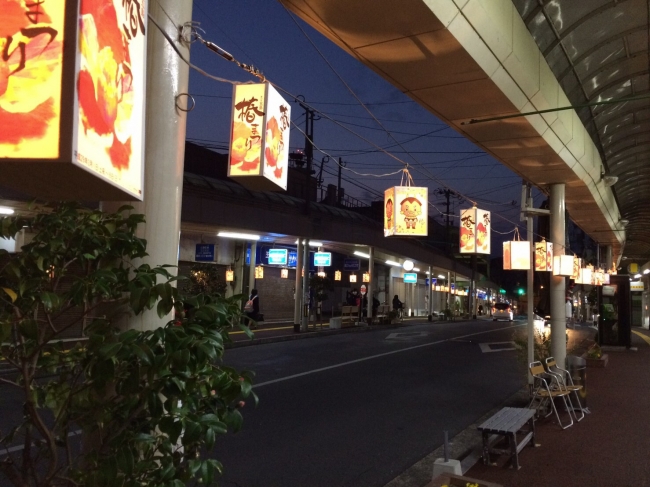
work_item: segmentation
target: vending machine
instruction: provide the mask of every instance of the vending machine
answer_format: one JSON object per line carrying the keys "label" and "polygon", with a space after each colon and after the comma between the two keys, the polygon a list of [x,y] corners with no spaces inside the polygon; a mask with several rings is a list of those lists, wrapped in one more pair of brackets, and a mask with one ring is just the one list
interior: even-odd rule
{"label": "vending machine", "polygon": [[628,275],[611,275],[609,284],[598,287],[598,294],[600,315],[598,323],[598,341],[600,345],[621,346],[630,347],[631,339],[631,321],[632,317],[630,283]]}

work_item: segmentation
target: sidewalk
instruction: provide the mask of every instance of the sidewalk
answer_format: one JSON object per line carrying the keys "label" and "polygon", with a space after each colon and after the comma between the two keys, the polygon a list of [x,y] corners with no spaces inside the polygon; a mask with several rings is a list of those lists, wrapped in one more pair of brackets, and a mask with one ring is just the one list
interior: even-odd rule
{"label": "sidewalk", "polygon": [[[501,455],[496,466],[484,466],[475,447],[480,446],[480,435],[476,428],[485,418],[479,418],[476,423],[453,439],[452,458],[462,459],[464,476],[510,487],[581,487],[618,486],[637,487],[650,486],[650,463],[647,458],[650,449],[650,332],[634,326],[632,336],[632,347],[637,347],[638,351],[608,351],[609,362],[606,368],[587,368],[587,406],[591,412],[580,422],[565,430],[561,429],[551,417],[539,419],[536,423],[536,442],[541,445],[537,448],[524,447],[519,456],[520,471],[505,467],[506,457]],[[440,449],[420,461],[419,475],[413,467],[387,485],[393,487],[421,487],[431,479],[432,463],[436,457],[442,457]],[[509,400],[507,406],[526,407],[526,395],[524,391]],[[467,449],[470,443],[475,454],[467,456]]]}

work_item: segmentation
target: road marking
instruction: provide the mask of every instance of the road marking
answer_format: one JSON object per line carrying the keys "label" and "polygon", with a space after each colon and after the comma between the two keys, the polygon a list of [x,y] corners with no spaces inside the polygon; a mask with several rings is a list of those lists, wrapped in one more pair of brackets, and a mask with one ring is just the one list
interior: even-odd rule
{"label": "road marking", "polygon": [[650,337],[649,337],[644,334],[634,330],[631,330],[632,332],[633,333],[640,337],[647,343],[650,345]]}
{"label": "road marking", "polygon": [[[271,331],[289,329],[293,329],[293,326],[288,326],[284,327],[276,327],[272,328],[256,329],[251,330],[255,333],[257,333],[265,331]],[[242,331],[233,331],[228,333],[232,335],[235,334],[243,334],[246,332]]]}
{"label": "road marking", "polygon": [[[480,343],[479,345],[483,353],[500,352],[507,351],[516,350],[517,348],[515,343],[511,341],[505,342],[498,342]],[[495,349],[491,347],[496,346]]]}
{"label": "road marking", "polygon": [[447,339],[445,339],[434,342],[407,347],[397,350],[382,353],[371,356],[353,360],[296,374],[281,378],[259,383],[254,385],[256,389],[261,387],[280,382],[304,376],[329,370],[386,356],[398,353],[409,351],[420,348],[428,347],[461,338],[465,338],[493,332],[511,329],[517,327],[526,326],[526,324],[520,324],[497,329],[488,330],[469,334]]}
{"label": "road marking", "polygon": [[430,334],[427,332],[395,332],[397,333],[392,333],[387,336],[384,340],[399,340],[397,341],[408,340],[414,338],[419,338],[428,336]]}

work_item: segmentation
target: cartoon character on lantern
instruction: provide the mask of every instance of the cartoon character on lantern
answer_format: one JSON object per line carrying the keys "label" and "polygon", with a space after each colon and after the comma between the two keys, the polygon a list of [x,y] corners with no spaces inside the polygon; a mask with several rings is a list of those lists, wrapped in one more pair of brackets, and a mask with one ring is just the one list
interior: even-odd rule
{"label": "cartoon character on lantern", "polygon": [[415,230],[418,222],[418,218],[422,213],[422,204],[417,198],[413,197],[408,197],[401,201],[400,206],[400,213],[404,215],[404,219],[405,225],[407,230],[411,229]]}
{"label": "cartoon character on lantern", "polygon": [[386,202],[385,215],[386,213],[386,227],[391,227],[393,226],[393,222],[394,206],[392,198],[388,198]]}

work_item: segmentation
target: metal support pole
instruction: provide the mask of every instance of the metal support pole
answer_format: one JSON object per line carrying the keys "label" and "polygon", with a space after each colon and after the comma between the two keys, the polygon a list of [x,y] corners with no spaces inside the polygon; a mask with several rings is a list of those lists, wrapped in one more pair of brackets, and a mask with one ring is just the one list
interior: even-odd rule
{"label": "metal support pole", "polygon": [[433,297],[432,286],[433,288],[433,274],[432,276],[433,269],[430,265],[428,269],[429,271],[429,278],[427,294],[428,296],[427,316],[429,321],[432,321]]}
{"label": "metal support pole", "polygon": [[448,271],[447,273],[446,286],[448,290],[447,293],[447,304],[446,308],[450,310],[450,317],[453,317],[453,310],[450,308],[452,307],[451,300],[451,272]]}
{"label": "metal support pole", "polygon": [[[527,222],[527,239],[530,243],[530,261],[531,265],[527,272],[527,309],[528,325],[527,329],[528,335],[528,339],[527,343],[528,347],[528,362],[529,364],[535,360],[534,355],[534,271],[535,253],[533,239],[533,218],[532,214],[528,213],[526,218]],[[527,208],[531,208],[533,204],[533,200],[530,196],[530,185],[528,188]],[[528,382],[531,387],[533,383],[533,377],[529,372],[528,377]]]}
{"label": "metal support pole", "polygon": [[250,295],[252,291],[255,287],[255,276],[256,260],[257,242],[253,241],[251,244],[250,260],[249,273],[249,280],[248,295]]}
{"label": "metal support pole", "polygon": [[[101,208],[105,211],[115,211],[124,204],[134,206],[133,212],[145,215],[146,223],[138,227],[138,236],[147,240],[147,256],[134,262],[135,267],[143,264],[156,265],[177,264],[179,247],[187,111],[177,109],[174,99],[180,93],[188,93],[189,68],[159,30],[149,21],[147,39],[147,71],[146,86],[144,196],[143,202],[102,202]],[[193,0],[160,0],[149,5],[149,15],[168,26],[167,33],[174,41],[175,47],[186,60],[190,58],[189,44],[178,40],[178,30],[183,24],[192,20]],[[156,329],[165,325],[173,316],[173,311],[160,319],[155,308],[125,319],[125,327],[143,331]],[[170,268],[169,273],[177,274],[176,268]]]}
{"label": "metal support pole", "polygon": [[375,276],[374,269],[374,247],[369,245],[368,251],[369,255],[368,266],[368,270],[370,277],[369,282],[367,288],[367,302],[368,318],[372,319],[374,285],[373,284]]}
{"label": "metal support pole", "polygon": [[303,269],[302,284],[303,306],[302,322],[301,331],[308,331],[309,315],[310,312],[309,307],[309,291],[310,293],[309,284],[309,244],[310,240],[306,238],[303,249]]}
{"label": "metal support pole", "polygon": [[297,251],[296,273],[295,278],[295,291],[294,296],[295,300],[294,305],[294,332],[299,332],[302,321],[302,299],[303,295],[302,288],[302,276],[301,274],[303,266],[303,249],[302,238],[298,236]]}
{"label": "metal support pole", "polygon": [[[566,278],[562,276],[551,276],[550,288],[551,308],[551,352],[557,363],[564,369],[566,354]],[[558,255],[564,254],[566,245],[565,236],[566,223],[565,218],[565,184],[560,183],[551,185],[550,198],[550,235],[554,250]]]}
{"label": "metal support pole", "polygon": [[613,263],[613,258],[612,245],[607,245],[606,248],[606,253],[605,258],[607,269],[609,271],[612,267]]}
{"label": "metal support pole", "polygon": [[472,253],[471,260],[471,278],[470,283],[469,304],[468,302],[469,307],[468,311],[470,316],[474,319],[478,318],[477,317],[476,306],[477,301],[476,290],[476,282],[477,260],[477,255]]}

